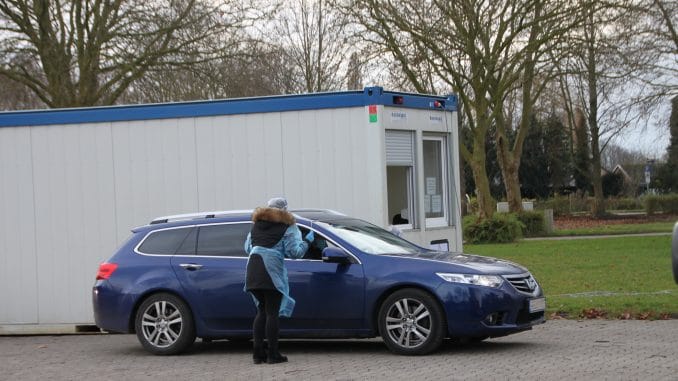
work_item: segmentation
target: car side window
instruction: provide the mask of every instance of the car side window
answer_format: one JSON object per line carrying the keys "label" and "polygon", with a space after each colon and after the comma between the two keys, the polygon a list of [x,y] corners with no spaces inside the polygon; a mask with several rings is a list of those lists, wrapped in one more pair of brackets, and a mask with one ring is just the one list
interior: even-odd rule
{"label": "car side window", "polygon": [[231,256],[246,257],[247,255],[244,249],[244,244],[251,227],[251,223],[237,223],[235,224],[227,224],[203,226],[199,227],[197,238],[197,249],[196,254],[200,256]]}
{"label": "car side window", "polygon": [[198,228],[193,228],[188,236],[184,240],[178,248],[175,253],[177,255],[195,255],[196,253],[197,238]]}
{"label": "car side window", "polygon": [[[307,253],[303,257],[303,259],[322,260],[322,251],[327,247],[336,247],[335,245],[317,232],[314,232],[314,241],[310,244]],[[307,227],[299,226],[303,238],[308,234],[309,230]]]}
{"label": "car side window", "polygon": [[185,228],[170,229],[151,232],[144,240],[142,244],[139,246],[138,251],[145,254],[174,255],[194,229],[193,227],[187,227]]}

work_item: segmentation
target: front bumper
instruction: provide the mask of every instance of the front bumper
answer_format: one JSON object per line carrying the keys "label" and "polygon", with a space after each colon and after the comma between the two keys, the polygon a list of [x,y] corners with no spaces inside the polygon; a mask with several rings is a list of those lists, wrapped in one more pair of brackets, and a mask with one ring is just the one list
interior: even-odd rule
{"label": "front bumper", "polygon": [[530,295],[517,291],[509,282],[505,282],[497,288],[451,283],[446,282],[440,285],[437,292],[443,303],[447,318],[448,333],[450,337],[497,337],[531,329],[534,326],[545,322],[545,311],[529,312],[529,299],[543,298],[543,293],[540,287]]}

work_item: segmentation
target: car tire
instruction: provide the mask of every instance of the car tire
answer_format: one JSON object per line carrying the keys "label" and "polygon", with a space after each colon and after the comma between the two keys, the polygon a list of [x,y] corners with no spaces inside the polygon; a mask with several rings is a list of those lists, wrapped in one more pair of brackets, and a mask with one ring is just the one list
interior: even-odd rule
{"label": "car tire", "polygon": [[186,303],[177,296],[166,293],[159,293],[150,296],[144,300],[137,310],[135,321],[135,329],[138,340],[147,351],[156,355],[173,355],[181,353],[190,347],[195,340],[196,336],[192,313]]}
{"label": "car tire", "polygon": [[403,289],[392,294],[382,303],[378,315],[378,324],[380,335],[389,350],[397,354],[406,355],[422,355],[427,354],[439,348],[442,343],[447,331],[444,313],[438,301],[431,295],[421,290],[415,289]]}

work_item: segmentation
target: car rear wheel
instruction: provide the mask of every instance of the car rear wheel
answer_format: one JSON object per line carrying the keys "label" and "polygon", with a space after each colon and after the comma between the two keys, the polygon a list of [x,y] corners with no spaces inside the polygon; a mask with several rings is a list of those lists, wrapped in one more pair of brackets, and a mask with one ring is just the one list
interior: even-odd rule
{"label": "car rear wheel", "polygon": [[144,348],[155,355],[174,355],[182,352],[192,345],[196,337],[192,314],[184,301],[173,295],[160,292],[149,297],[140,305],[135,318],[135,328],[138,339]]}
{"label": "car rear wheel", "polygon": [[378,317],[378,322],[380,334],[386,345],[392,352],[405,355],[421,355],[429,353],[439,348],[446,334],[446,325],[442,309],[437,301],[429,294],[423,291],[415,289],[403,289],[392,294],[385,300],[380,309]]}

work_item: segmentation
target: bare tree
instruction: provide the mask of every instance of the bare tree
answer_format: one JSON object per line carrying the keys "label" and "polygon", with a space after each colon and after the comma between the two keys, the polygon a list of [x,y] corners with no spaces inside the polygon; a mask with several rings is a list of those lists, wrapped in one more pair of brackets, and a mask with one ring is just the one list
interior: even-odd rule
{"label": "bare tree", "polygon": [[197,63],[188,67],[179,67],[167,66],[148,71],[144,76],[133,83],[121,99],[124,103],[147,103],[260,96],[295,92],[297,83],[293,66],[284,59],[285,53],[281,48],[258,41],[249,41],[238,46],[238,49],[229,56],[206,62]]}
{"label": "bare tree", "polygon": [[350,57],[347,71],[346,86],[348,90],[355,89],[363,89],[363,79],[361,69],[362,66],[360,60],[359,56],[357,52],[353,52]]}
{"label": "bare tree", "polygon": [[601,158],[601,162],[603,167],[608,170],[612,170],[616,165],[646,164],[647,158],[642,152],[628,149],[614,144],[609,144],[602,153]]}
{"label": "bare tree", "polygon": [[[0,75],[0,89],[3,89],[0,93],[0,110],[14,110],[29,109],[44,108],[45,106],[29,88],[22,84]],[[26,71],[38,72],[39,68],[29,59],[19,56],[15,56],[14,61],[21,61],[16,64],[23,66]]]}
{"label": "bare tree", "polygon": [[662,79],[658,85],[651,83],[658,78],[657,60],[664,55],[655,43],[649,43],[645,34],[649,29],[647,9],[637,7],[640,2],[632,0],[609,3],[598,0],[581,0],[583,25],[571,31],[569,45],[570,59],[560,61],[560,66],[564,104],[570,116],[570,124],[574,123],[574,110],[581,109],[586,116],[586,123],[590,162],[589,175],[594,195],[593,214],[599,216],[605,213],[604,197],[602,183],[602,156],[607,146],[619,134],[633,128],[643,128],[656,105],[667,93],[671,93],[671,79]]}
{"label": "bare tree", "polygon": [[[63,1],[43,0],[0,0],[0,75],[27,86],[43,103],[50,107],[105,105],[115,103],[133,82],[137,81],[149,71],[164,66],[183,66],[215,59],[222,54],[222,46],[212,44],[234,33],[255,16],[248,3],[232,0],[209,1],[205,0],[67,0]],[[29,70],[17,60],[18,55],[39,63],[39,72]]]}
{"label": "bare tree", "polygon": [[[425,1],[404,0],[397,3],[377,0],[352,0],[342,6],[345,12],[364,28],[366,37],[386,48],[401,67],[403,75],[416,91],[426,92],[443,87],[451,88],[459,94],[462,112],[473,136],[471,146],[461,146],[462,155],[471,167],[478,194],[481,216],[490,216],[494,210],[486,168],[486,136],[495,128],[498,153],[511,210],[521,210],[518,170],[532,105],[540,94],[550,72],[549,64],[544,59],[544,52],[556,50],[567,30],[576,22],[569,1],[506,0],[500,1],[463,0],[454,2],[439,0]],[[511,121],[505,103],[509,93],[520,90],[521,100],[520,116],[517,127]],[[514,127],[518,129],[513,135],[507,132]]]}
{"label": "bare tree", "polygon": [[290,61],[297,72],[298,81],[297,92],[315,92],[339,89],[343,87],[348,59],[354,49],[348,41],[349,35],[347,30],[345,17],[328,5],[326,0],[295,0],[286,2],[288,7],[282,9],[278,16],[278,21],[274,31],[278,37],[279,45],[286,54],[285,58]]}
{"label": "bare tree", "polygon": [[[678,21],[678,5],[675,1],[657,0],[637,0],[628,2],[624,1],[615,6],[623,7],[624,11],[633,22],[627,22],[619,32],[623,38],[624,52],[621,56],[623,64],[635,68],[631,74],[633,80],[646,89],[636,97],[646,110],[650,110],[663,103],[667,105],[672,97],[678,95],[678,35],[676,30]],[[665,125],[661,120],[661,125]]]}

